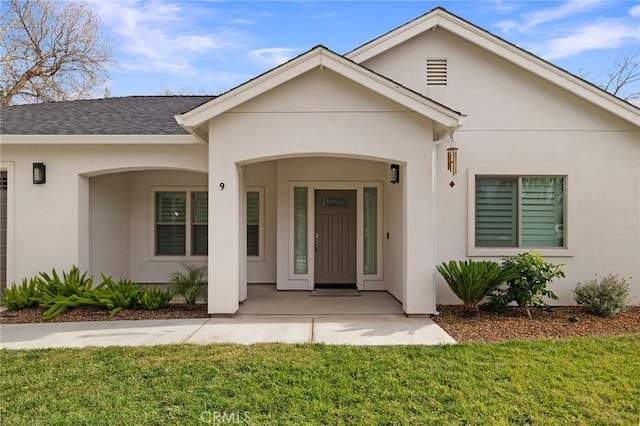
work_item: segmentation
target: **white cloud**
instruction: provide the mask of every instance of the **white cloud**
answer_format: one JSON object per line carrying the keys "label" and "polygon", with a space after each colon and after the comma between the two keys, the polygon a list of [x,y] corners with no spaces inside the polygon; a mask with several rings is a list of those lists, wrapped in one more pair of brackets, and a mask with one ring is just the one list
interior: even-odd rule
{"label": "white cloud", "polygon": [[640,5],[638,5],[633,7],[629,10],[629,14],[631,17],[640,18]]}
{"label": "white cloud", "polygon": [[266,48],[262,49],[258,49],[250,50],[248,53],[249,58],[261,66],[265,66],[271,68],[285,63],[299,53],[299,49],[289,48]]}
{"label": "white cloud", "polygon": [[173,75],[191,76],[197,73],[195,64],[201,54],[213,55],[218,54],[231,47],[238,45],[244,36],[226,28],[215,32],[196,26],[196,22],[189,21],[189,19],[200,19],[200,15],[192,2],[188,15],[179,2],[167,3],[157,0],[149,2],[119,0],[90,2],[90,6],[94,9],[102,21],[118,50],[119,68],[130,71],[151,72],[166,72]]}
{"label": "white cloud", "polygon": [[602,0],[571,0],[555,8],[544,9],[524,15],[525,21],[522,26],[522,30],[525,31],[542,24],[562,19],[574,14],[588,10],[602,3]]}
{"label": "white cloud", "polygon": [[573,33],[568,36],[554,39],[547,43],[541,49],[536,49],[538,54],[548,60],[563,58],[576,55],[586,51],[602,49],[607,49],[618,48],[624,45],[627,40],[634,39],[639,39],[640,35],[636,26],[617,20],[605,20],[578,28]]}
{"label": "white cloud", "polygon": [[506,21],[502,21],[495,24],[494,25],[498,28],[504,33],[508,33],[514,28],[518,28],[520,25],[517,21],[513,20],[510,20]]}

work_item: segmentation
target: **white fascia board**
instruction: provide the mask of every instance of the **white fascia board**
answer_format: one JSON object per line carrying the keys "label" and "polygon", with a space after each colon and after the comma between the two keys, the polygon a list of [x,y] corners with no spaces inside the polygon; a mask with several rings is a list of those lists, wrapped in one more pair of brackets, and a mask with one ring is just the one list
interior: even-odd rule
{"label": "white fascia board", "polygon": [[640,124],[640,110],[629,103],[612,95],[532,54],[521,49],[478,27],[452,15],[440,10],[436,10],[401,27],[345,55],[349,59],[357,63],[361,63],[409,39],[427,31],[435,31],[440,27],[511,62],[576,95],[635,125]]}
{"label": "white fascia board", "polygon": [[317,48],[291,62],[284,65],[233,90],[226,95],[221,96],[189,112],[175,116],[177,122],[190,132],[208,120],[313,69],[325,67],[375,92],[448,127],[452,126],[457,127],[461,125],[462,115],[405,88],[331,52],[323,48]]}
{"label": "white fascia board", "polygon": [[346,54],[345,57],[357,63],[361,63],[385,51],[430,29],[436,29],[439,21],[439,14],[436,12],[424,16],[408,23]]}
{"label": "white fascia board", "polygon": [[627,102],[612,95],[552,64],[471,24],[450,15],[442,15],[439,21],[439,26],[501,57],[582,98],[635,125],[640,125],[640,110]]}
{"label": "white fascia board", "polygon": [[138,144],[147,145],[180,145],[201,144],[202,142],[190,135],[0,135],[0,142],[7,145],[11,144],[20,145],[34,145],[38,144],[49,145],[132,145]]}
{"label": "white fascia board", "polygon": [[321,49],[315,49],[306,54],[232,90],[226,94],[220,96],[192,110],[180,115],[175,116],[177,122],[182,126],[186,128],[194,128],[216,116],[248,101],[255,97],[272,89],[320,65]]}
{"label": "white fascia board", "polygon": [[326,56],[322,58],[323,60],[322,65],[359,84],[379,94],[427,117],[447,127],[457,127],[461,125],[462,115],[424,97],[374,73],[354,63]]}

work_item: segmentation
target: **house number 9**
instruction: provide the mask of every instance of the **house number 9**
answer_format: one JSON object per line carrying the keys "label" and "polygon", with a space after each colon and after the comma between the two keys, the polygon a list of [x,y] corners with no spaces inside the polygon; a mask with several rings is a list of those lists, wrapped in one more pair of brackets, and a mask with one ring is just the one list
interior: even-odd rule
{"label": "house number 9", "polygon": [[219,185],[221,190],[224,190],[225,186],[225,184],[221,182]]}

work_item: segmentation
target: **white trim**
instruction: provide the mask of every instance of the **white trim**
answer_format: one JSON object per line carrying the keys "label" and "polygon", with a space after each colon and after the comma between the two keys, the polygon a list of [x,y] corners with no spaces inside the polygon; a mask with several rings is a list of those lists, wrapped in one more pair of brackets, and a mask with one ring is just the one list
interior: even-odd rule
{"label": "white trim", "polygon": [[[526,251],[534,250],[543,256],[556,257],[569,257],[574,256],[573,220],[572,219],[575,209],[570,187],[574,173],[573,169],[548,167],[536,168],[514,168],[497,166],[493,168],[469,168],[467,177],[468,187],[467,194],[468,216],[467,227],[468,231],[467,240],[467,256],[472,257],[476,256],[491,257],[514,256]],[[565,214],[564,219],[565,223],[564,248],[552,248],[508,247],[503,248],[475,247],[475,182],[476,176],[516,177],[514,178],[527,177],[559,176],[564,177]],[[518,215],[522,214],[518,209]]]}
{"label": "white trim", "polygon": [[14,274],[14,260],[15,242],[14,238],[15,226],[14,220],[15,204],[15,181],[14,162],[4,162],[0,162],[0,170],[7,172],[7,210],[6,249],[6,285],[9,286],[15,281]]}
{"label": "white trim", "polygon": [[[208,188],[200,186],[150,186],[149,189],[149,242],[149,261],[156,262],[206,262],[209,256],[192,256],[191,254],[191,203],[191,193],[196,192],[208,192]],[[155,228],[156,224],[155,215],[155,194],[158,192],[186,192],[187,196],[186,210],[185,237],[185,256],[159,255],[155,255]]]}
{"label": "white trim", "polygon": [[464,115],[399,85],[392,81],[336,54],[323,47],[318,47],[310,51],[188,112],[174,116],[177,123],[195,136],[201,138],[202,134],[195,134],[203,123],[301,75],[315,68],[329,69],[365,87],[439,123],[446,127],[460,127],[464,119]]}
{"label": "white trim", "polygon": [[38,144],[47,145],[51,144],[62,145],[77,145],[81,144],[94,145],[102,144],[115,145],[132,145],[136,144],[149,145],[179,145],[202,144],[202,142],[190,135],[2,135],[2,145],[16,144],[25,145]]}
{"label": "white trim", "polygon": [[[315,190],[355,190],[357,202],[356,209],[356,281],[357,289],[361,291],[365,290],[365,282],[382,281],[384,276],[383,231],[383,182],[377,181],[290,181],[288,191],[289,227],[289,239],[287,256],[288,272],[288,280],[293,281],[307,281],[307,290],[313,290],[315,283],[315,258],[314,254],[315,216]],[[294,205],[293,200],[295,187],[306,187],[308,191],[307,206],[308,211],[307,222],[307,254],[307,274],[294,274],[294,264],[292,260],[295,246],[294,235]],[[378,248],[377,253],[377,274],[364,274],[364,191],[365,187],[377,187],[377,242]]]}
{"label": "white trim", "polygon": [[637,126],[640,119],[640,110],[629,103],[610,94],[588,82],[579,78],[560,68],[504,40],[481,28],[442,9],[438,8],[346,54],[345,57],[357,63],[362,63],[414,37],[427,31],[434,31],[442,28],[556,85],[563,89],[568,91]]}
{"label": "white trim", "polygon": [[[247,226],[246,217],[246,197],[248,192],[258,192],[259,196],[259,224],[258,222],[259,230],[259,246],[258,248],[259,252],[258,256],[252,256],[246,255],[247,262],[264,262],[264,254],[265,216],[264,207],[265,203],[264,196],[265,188],[260,186],[250,186],[245,188],[244,196],[245,200],[244,206],[245,222],[245,227]],[[246,230],[244,239],[246,239]]]}

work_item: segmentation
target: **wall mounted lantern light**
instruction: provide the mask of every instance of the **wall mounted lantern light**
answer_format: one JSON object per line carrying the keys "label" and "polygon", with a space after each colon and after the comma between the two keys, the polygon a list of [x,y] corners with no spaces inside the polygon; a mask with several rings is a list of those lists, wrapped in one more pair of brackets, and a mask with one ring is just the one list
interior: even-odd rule
{"label": "wall mounted lantern light", "polygon": [[400,165],[396,164],[392,164],[390,165],[391,173],[391,181],[390,179],[391,184],[395,184],[399,183],[400,179]]}
{"label": "wall mounted lantern light", "polygon": [[46,167],[44,163],[33,163],[33,184],[44,184],[46,181]]}

